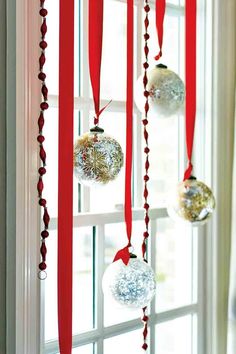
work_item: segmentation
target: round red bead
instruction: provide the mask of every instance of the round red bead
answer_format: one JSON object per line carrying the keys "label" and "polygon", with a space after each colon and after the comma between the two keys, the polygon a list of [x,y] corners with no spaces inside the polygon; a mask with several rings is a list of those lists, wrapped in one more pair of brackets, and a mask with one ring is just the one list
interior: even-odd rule
{"label": "round red bead", "polygon": [[45,167],[40,167],[38,170],[38,171],[41,176],[45,174],[46,172],[46,171]]}
{"label": "round red bead", "polygon": [[144,176],[144,181],[148,181],[149,180],[149,176],[147,175]]}
{"label": "round red bead", "polygon": [[150,11],[150,6],[148,5],[147,4],[144,8],[145,11],[148,12]]}
{"label": "round red bead", "polygon": [[49,236],[49,232],[47,230],[43,230],[41,233],[42,238],[44,239],[48,237]]}
{"label": "round red bead", "polygon": [[46,78],[46,74],[42,72],[40,72],[38,76],[38,78],[42,81],[44,81]]}
{"label": "round red bead", "polygon": [[45,139],[43,135],[39,135],[37,138],[37,140],[39,143],[43,143]]}
{"label": "round red bead", "polygon": [[150,150],[147,146],[146,148],[145,146],[144,151],[146,154],[150,152]]}
{"label": "round red bead", "polygon": [[46,200],[41,198],[39,201],[39,205],[45,207],[47,202],[46,201]]}
{"label": "round red bead", "polygon": [[143,234],[144,237],[147,238],[149,237],[149,234],[146,230]]}
{"label": "round red bead", "polygon": [[147,203],[144,204],[144,209],[148,210],[149,208],[149,204]]}
{"label": "round red bead", "polygon": [[42,110],[46,110],[50,107],[49,106],[47,102],[42,102],[40,105],[40,106]]}
{"label": "round red bead", "polygon": [[41,270],[45,270],[47,267],[45,262],[41,262],[39,265],[39,269]]}
{"label": "round red bead", "polygon": [[45,8],[42,8],[39,13],[41,13],[39,14],[43,17],[47,16],[48,12]]}
{"label": "round red bead", "polygon": [[150,65],[146,62],[144,63],[143,64],[144,69],[147,69],[149,66]]}
{"label": "round red bead", "polygon": [[147,41],[150,37],[151,36],[147,33],[144,34],[144,39]]}
{"label": "round red bead", "polygon": [[146,119],[144,119],[143,122],[144,125],[147,125],[148,124],[148,120]]}
{"label": "round red bead", "polygon": [[41,41],[39,45],[41,49],[45,50],[47,47],[47,42],[43,40],[44,41]]}
{"label": "round red bead", "polygon": [[147,97],[149,96],[149,91],[145,90],[144,92],[144,96]]}

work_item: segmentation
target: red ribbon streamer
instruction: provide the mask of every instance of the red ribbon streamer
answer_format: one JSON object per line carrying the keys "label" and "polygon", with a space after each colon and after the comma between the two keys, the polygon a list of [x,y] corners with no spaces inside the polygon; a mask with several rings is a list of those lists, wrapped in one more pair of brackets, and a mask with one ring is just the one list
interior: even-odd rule
{"label": "red ribbon streamer", "polygon": [[165,14],[166,6],[166,0],[156,0],[156,5],[155,3],[156,9],[156,26],[158,39],[159,45],[159,51],[158,55],[155,56],[155,60],[159,60],[161,58],[162,54],[163,36],[163,27]]}
{"label": "red ribbon streamer", "polygon": [[69,1],[60,0],[60,4],[59,55],[59,159],[58,182],[58,320],[59,340],[60,354],[71,354],[72,348],[72,278],[73,264],[72,260],[73,240],[73,135],[74,77],[74,0],[67,0]]}
{"label": "red ribbon streamer", "polygon": [[185,15],[185,24],[186,28],[185,33],[186,37],[185,60],[186,91],[186,142],[188,161],[188,166],[185,172],[184,176],[184,180],[188,179],[191,175],[193,167],[191,162],[192,158],[192,154],[194,137],[194,133],[196,114],[196,40],[197,18],[197,7],[196,0],[186,0]]}
{"label": "red ribbon streamer", "polygon": [[126,247],[118,251],[113,261],[120,259],[127,265],[129,261],[130,257],[129,247],[131,246],[132,224],[132,149],[133,113],[133,77],[134,59],[133,61],[134,47],[133,43],[134,37],[134,0],[127,0],[127,77],[126,108],[126,159],[125,182],[125,216],[126,228],[128,243]]}
{"label": "red ribbon streamer", "polygon": [[89,0],[89,64],[90,76],[93,94],[94,103],[94,107],[96,116],[94,119],[94,123],[96,126],[99,122],[99,117],[105,108],[100,110],[100,84],[101,68],[102,50],[103,28],[103,10],[104,0]]}

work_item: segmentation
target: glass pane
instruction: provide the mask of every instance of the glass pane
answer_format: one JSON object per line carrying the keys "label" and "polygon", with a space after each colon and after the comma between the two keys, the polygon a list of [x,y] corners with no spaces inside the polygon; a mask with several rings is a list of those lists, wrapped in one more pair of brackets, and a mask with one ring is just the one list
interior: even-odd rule
{"label": "glass pane", "polygon": [[[169,219],[162,219],[157,222],[156,247],[156,261],[157,277],[158,281],[157,285],[156,306],[158,312],[190,304],[195,299],[196,283],[196,275],[197,271],[196,267],[197,249],[197,242],[194,242],[194,248],[193,246],[191,228],[189,225],[175,224]],[[194,286],[194,294],[193,291],[193,284]]]}
{"label": "glass pane", "polygon": [[49,94],[58,94],[58,84],[59,62],[59,0],[51,0],[45,5],[48,11],[47,22],[48,26],[47,30],[46,39],[48,46],[46,50],[46,55],[45,72],[47,76],[47,83]]}
{"label": "glass pane", "polygon": [[[170,191],[173,187],[173,184],[177,184],[178,180],[179,159],[178,156],[178,118],[176,117],[165,119],[150,119],[150,122],[148,126],[150,151],[149,159],[150,163],[150,168],[149,172],[150,180],[148,184],[149,194],[149,205],[154,208],[161,206],[166,206],[166,201],[169,197]],[[145,157],[143,153],[143,167]]]}
{"label": "glass pane", "polygon": [[[124,247],[127,243],[127,239],[125,225],[124,223],[119,223],[115,224],[106,225],[105,230],[105,267],[112,263],[115,255],[118,250]],[[141,310],[129,309],[123,308],[118,306],[114,308],[114,303],[109,300],[105,295],[104,300],[104,322],[105,326],[109,326],[115,324],[131,320],[137,318],[139,318],[142,314]],[[132,243],[134,247],[134,252],[137,256],[141,256],[141,248],[143,228],[143,221],[137,221],[133,223],[133,234]]]}
{"label": "glass pane", "polygon": [[[120,206],[124,204],[124,186],[125,170],[124,165],[119,174],[115,180],[111,182],[104,186],[92,186],[90,189],[90,211],[102,212],[103,211],[110,211],[114,210]],[[125,141],[126,137],[124,133],[126,124],[125,121],[125,116],[123,113],[103,112],[101,119],[101,127],[104,127],[105,133],[114,138],[118,141],[122,148],[124,155],[124,164],[125,162]]]}
{"label": "glass pane", "polygon": [[84,332],[93,328],[94,318],[94,291],[95,293],[94,284],[94,277],[93,273],[94,265],[93,256],[94,240],[95,234],[93,235],[93,227],[82,227],[74,229],[73,256],[73,333],[77,334],[80,332]]}
{"label": "glass pane", "polygon": [[[168,68],[176,72],[180,71],[179,70],[179,46],[178,48],[179,42],[179,17],[177,16],[166,15],[164,25],[163,50],[163,55],[159,62],[164,64],[168,66]],[[151,9],[150,14],[150,24],[149,29],[150,39],[148,43],[149,48],[150,52],[149,56],[150,68],[154,67],[156,65],[156,61],[154,59],[155,55],[157,55],[159,50],[157,35],[156,26],[155,15],[155,11]],[[182,39],[182,32],[181,34],[181,41]]]}
{"label": "glass pane", "polygon": [[[93,328],[93,306],[94,302],[93,297],[94,292],[93,285],[93,263],[92,259],[93,241],[93,236],[92,227],[85,228],[74,229],[73,266],[73,333],[76,334]],[[47,278],[43,284],[44,288],[45,318],[45,341],[56,339],[58,336],[57,311],[57,231],[51,231],[50,236],[47,241],[47,246],[48,250],[47,257],[47,262],[48,266],[47,271]]]}
{"label": "glass pane", "polygon": [[[48,46],[45,53],[46,55],[45,72],[47,76],[47,84],[50,95],[58,95],[59,73],[59,0],[51,0],[45,5],[48,11],[47,22],[48,25],[47,30],[46,39]],[[74,93],[76,97],[79,93],[79,82],[80,60],[80,30],[79,32],[80,24],[79,18],[80,14],[80,0],[75,0],[75,32],[74,61],[74,86],[75,90]]]}
{"label": "glass pane", "polygon": [[58,337],[57,308],[57,231],[50,231],[50,235],[47,241],[47,278],[40,284],[43,288],[44,292],[44,329],[45,341],[54,340]]}
{"label": "glass pane", "polygon": [[[193,354],[192,349],[192,328],[193,330],[192,321],[192,315],[187,316],[183,317],[170,321],[162,323],[156,326],[156,354]],[[195,325],[194,330],[196,331]]]}
{"label": "glass pane", "polygon": [[[44,189],[43,194],[47,200],[48,210],[51,218],[53,217],[57,217],[58,195],[58,108],[49,108],[49,110],[45,112],[45,123],[43,131],[45,138],[44,147],[47,155],[46,168],[47,172],[44,177]],[[78,181],[74,177],[73,191],[74,215],[78,213],[78,203],[79,199],[78,190]],[[78,137],[77,136],[79,121],[79,112],[75,110],[74,113],[74,138]]]}
{"label": "glass pane", "polygon": [[[102,66],[101,75],[101,98],[103,99],[124,100],[126,95],[126,30],[127,32],[126,23],[126,11],[127,5],[123,2],[111,0],[105,0],[104,7],[104,17],[107,21],[104,21],[103,44]],[[92,97],[92,93],[90,89],[90,94]],[[135,16],[136,14],[136,6],[135,8]]]}
{"label": "glass pane", "polygon": [[167,4],[179,5],[179,0],[167,0]]}
{"label": "glass pane", "polygon": [[83,346],[77,348],[73,348],[72,353],[73,354],[94,354],[94,344],[91,344]]}
{"label": "glass pane", "polygon": [[143,343],[142,340],[142,330],[140,329],[141,330],[136,330],[131,332],[107,339],[104,342],[104,354],[122,354],[120,353],[129,354],[143,354],[143,350],[141,347]]}

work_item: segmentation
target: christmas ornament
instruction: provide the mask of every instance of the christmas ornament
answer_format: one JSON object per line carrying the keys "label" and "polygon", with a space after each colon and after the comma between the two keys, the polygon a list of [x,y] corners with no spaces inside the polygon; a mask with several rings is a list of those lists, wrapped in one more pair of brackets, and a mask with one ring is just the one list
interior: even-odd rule
{"label": "christmas ornament", "polygon": [[141,76],[138,80],[135,91],[135,100],[136,104],[140,111],[143,111],[145,106],[145,94],[149,99],[149,110],[150,116],[155,116],[159,118],[164,118],[169,117],[175,114],[181,113],[183,106],[185,98],[185,90],[183,82],[177,74],[167,68],[165,65],[159,64],[153,69],[147,72],[147,81],[146,90],[143,95],[143,79]]}
{"label": "christmas ornament", "polygon": [[117,303],[122,306],[130,308],[142,308],[148,305],[154,296],[156,289],[156,284],[155,275],[151,267],[147,263],[131,254],[129,262],[126,266],[121,259],[109,265],[104,274],[102,284],[104,293],[111,298]]}
{"label": "christmas ornament", "polygon": [[84,134],[78,138],[74,146],[74,173],[80,183],[89,185],[94,183],[103,185],[115,179],[118,175],[123,165],[123,153],[120,144],[113,138],[105,134],[104,135],[104,130],[96,126],[90,130],[90,132]]}
{"label": "christmas ornament", "polygon": [[177,194],[174,201],[168,209],[169,215],[174,219],[182,219],[195,225],[200,225],[205,223],[209,218],[213,212],[215,205],[215,199],[211,190],[211,189],[202,182],[198,181],[193,177],[178,184],[177,189]]}

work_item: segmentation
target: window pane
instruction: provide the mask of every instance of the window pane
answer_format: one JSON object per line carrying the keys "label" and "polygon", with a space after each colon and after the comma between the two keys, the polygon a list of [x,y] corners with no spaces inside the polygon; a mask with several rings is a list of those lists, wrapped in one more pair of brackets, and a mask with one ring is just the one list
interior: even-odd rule
{"label": "window pane", "polygon": [[[187,316],[183,317],[170,321],[162,323],[156,326],[156,354],[193,354],[192,351],[192,315]],[[194,328],[195,332],[196,330],[195,326]]]}
{"label": "window pane", "polygon": [[58,337],[57,310],[57,231],[50,231],[50,235],[47,241],[47,277],[42,283],[41,281],[41,286],[43,286],[44,294],[44,325],[45,341],[56,339]]}
{"label": "window pane", "polygon": [[143,354],[143,350],[141,347],[143,343],[142,340],[142,330],[136,330],[131,332],[107,339],[104,342],[104,354],[122,354],[120,353],[129,354]]}
{"label": "window pane", "polygon": [[[167,14],[165,17],[164,27],[163,50],[163,55],[159,62],[164,64],[168,66],[168,68],[178,73],[179,65],[179,16],[172,16]],[[157,54],[159,50],[156,27],[155,12],[156,11],[152,10],[150,12],[150,24],[149,29],[150,39],[148,43],[149,48],[150,52],[149,56],[150,68],[154,67],[157,64],[154,58]],[[181,31],[181,41],[183,34]],[[183,63],[180,64],[183,65]]]}
{"label": "window pane", "polygon": [[[150,122],[148,126],[150,151],[149,159],[150,163],[150,168],[149,172],[150,180],[148,184],[149,194],[149,203],[151,207],[155,208],[159,206],[166,206],[166,201],[170,195],[170,191],[175,183],[177,184],[178,180],[179,159],[178,156],[178,118],[176,117],[165,119],[150,119]],[[143,153],[143,167],[145,157]]]}
{"label": "window pane", "polygon": [[[105,253],[105,265],[107,266],[112,263],[115,255],[118,250],[124,247],[127,243],[126,229],[124,223],[118,223],[116,224],[106,225],[105,230],[105,246],[106,244]],[[104,300],[104,320],[105,326],[107,326],[131,320],[137,318],[141,317],[142,313],[141,310],[129,309],[121,307],[115,307],[113,302],[109,302],[111,301],[105,295]],[[143,226],[143,221],[137,221],[133,223],[133,234],[132,243],[134,247],[134,252],[137,256],[141,256],[141,249]]]}
{"label": "window pane", "polygon": [[[102,66],[101,77],[101,98],[105,99],[124,100],[126,95],[126,36],[127,30],[126,21],[127,13],[126,15],[127,4],[122,2],[111,0],[105,0],[104,13],[104,17],[106,20],[104,21],[103,44]],[[136,20],[136,6],[135,9],[135,15],[134,19]],[[89,95],[92,95],[91,91]]]}
{"label": "window pane", "polygon": [[[58,197],[58,108],[49,108],[45,113],[44,135],[46,138],[44,143],[44,147],[47,155],[46,166],[47,172],[44,177],[44,189],[43,194],[47,200],[47,204],[50,217],[57,217]],[[78,181],[74,177],[73,191],[74,215],[78,213],[79,196],[78,191]],[[76,109],[74,112],[74,138],[75,140],[78,134],[79,118],[79,113]]]}
{"label": "window pane", "polygon": [[48,2],[46,7],[48,11],[47,20],[47,25],[48,23],[47,29],[46,40],[48,44],[45,55],[46,55],[45,72],[47,76],[47,86],[50,94],[58,94],[58,84],[59,62],[59,0],[52,0]]}
{"label": "window pane", "polygon": [[74,229],[73,254],[73,333],[75,334],[89,330],[93,328],[94,320],[94,295],[95,291],[94,286],[94,276],[93,272],[94,266],[94,242],[95,234],[92,227],[83,227]]}
{"label": "window pane", "polygon": [[193,291],[196,292],[196,287],[192,288],[193,284],[196,285],[196,278],[197,268],[196,270],[197,245],[195,241],[193,248],[191,228],[192,227],[181,224],[175,224],[169,219],[162,219],[157,222],[156,247],[156,261],[157,277],[158,281],[157,285],[156,308],[158,312],[190,304],[195,298]]}
{"label": "window pane", "polygon": [[75,347],[72,351],[72,354],[94,354],[94,344],[91,344],[83,346],[76,348]]}
{"label": "window pane", "polygon": [[[93,296],[94,292],[93,283],[93,231],[91,226],[87,228],[82,228],[74,229],[73,265],[73,333],[76,334],[93,328],[93,320],[94,316],[93,311]],[[57,310],[57,231],[51,231],[50,236],[47,241],[47,246],[48,250],[47,255],[47,262],[48,266],[47,271],[47,278],[42,285],[45,287],[44,295],[45,313],[45,341],[56,339],[58,337]]]}

